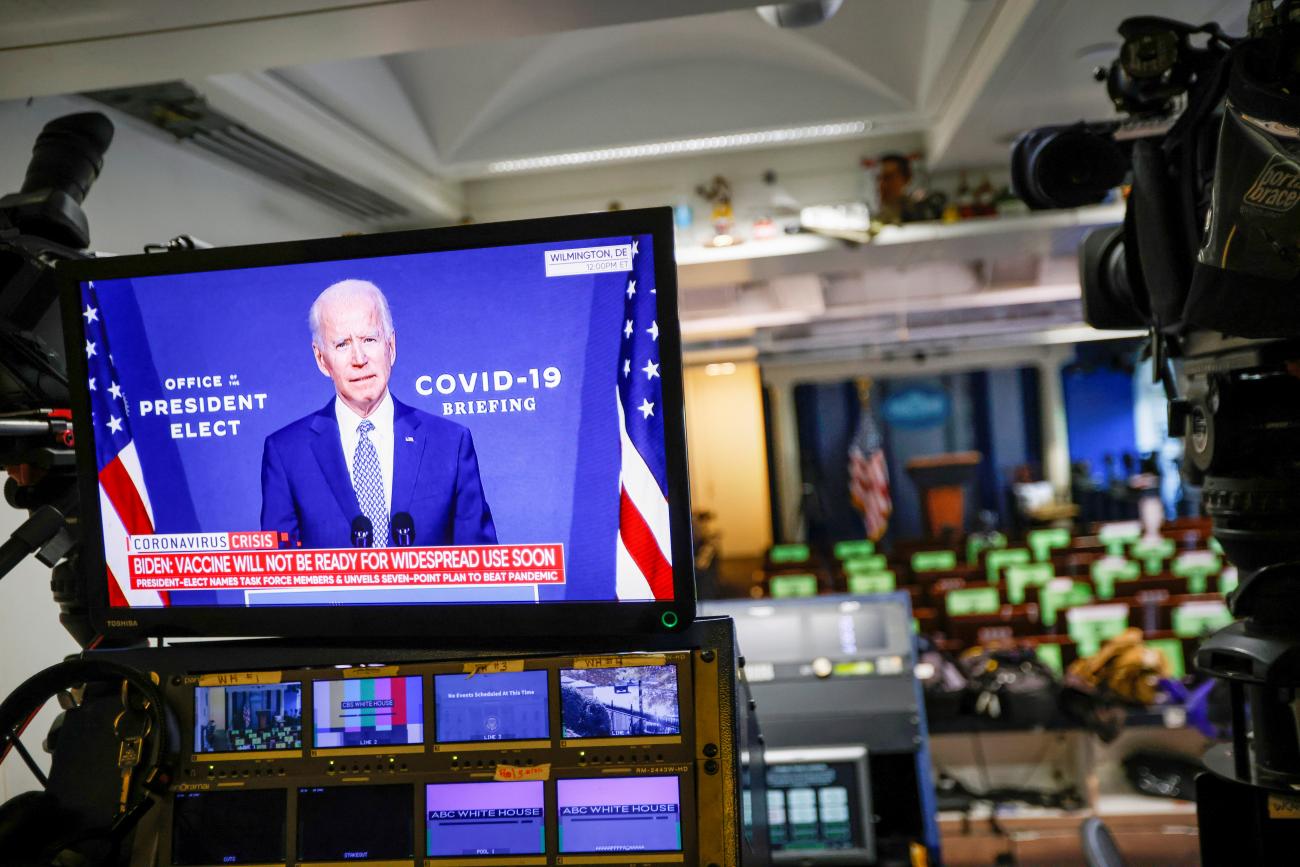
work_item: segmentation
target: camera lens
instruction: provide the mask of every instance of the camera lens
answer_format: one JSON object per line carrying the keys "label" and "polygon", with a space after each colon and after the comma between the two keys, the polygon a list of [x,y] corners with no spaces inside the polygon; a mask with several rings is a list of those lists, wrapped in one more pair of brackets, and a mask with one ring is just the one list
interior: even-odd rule
{"label": "camera lens", "polygon": [[1123,226],[1095,229],[1086,236],[1080,248],[1079,263],[1085,321],[1096,329],[1144,329],[1150,321],[1148,297],[1140,273],[1134,274],[1128,266]]}
{"label": "camera lens", "polygon": [[1072,208],[1101,202],[1111,190],[1123,182],[1129,167],[1129,158],[1113,138],[1114,125],[1091,125],[1081,123],[1070,126],[1042,127],[1021,134],[1012,146],[1012,185],[1015,192],[1032,209]]}
{"label": "camera lens", "polygon": [[1127,158],[1111,137],[1080,128],[1068,128],[1056,132],[1039,146],[1029,168],[1032,182],[1043,198],[1057,208],[1071,208],[1101,202],[1109,192],[1123,182],[1128,166]]}

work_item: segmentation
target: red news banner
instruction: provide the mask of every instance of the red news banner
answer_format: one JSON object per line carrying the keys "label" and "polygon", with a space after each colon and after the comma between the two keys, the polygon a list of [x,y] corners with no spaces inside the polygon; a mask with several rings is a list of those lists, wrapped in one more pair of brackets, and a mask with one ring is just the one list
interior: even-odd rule
{"label": "red news banner", "polygon": [[127,538],[130,585],[136,590],[303,589],[354,587],[394,588],[538,585],[565,583],[562,544],[324,549],[278,549],[275,532],[236,533],[154,534]]}

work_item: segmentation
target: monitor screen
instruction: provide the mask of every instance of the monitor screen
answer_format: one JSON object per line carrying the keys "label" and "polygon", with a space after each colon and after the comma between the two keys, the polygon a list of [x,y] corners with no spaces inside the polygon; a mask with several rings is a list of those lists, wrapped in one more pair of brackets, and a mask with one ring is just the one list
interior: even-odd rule
{"label": "monitor screen", "polygon": [[545,808],[544,783],[539,781],[432,784],[426,786],[427,845],[426,855],[432,857],[538,855],[546,852]]}
{"label": "monitor screen", "polygon": [[910,610],[903,597],[898,593],[867,598],[840,595],[803,599],[765,600],[761,602],[739,601],[711,601],[700,606],[703,614],[733,616],[740,647],[748,663],[785,666],[802,665],[822,656],[836,663],[869,659],[881,674],[898,674],[902,669],[902,658],[911,654]]}
{"label": "monitor screen", "polygon": [[196,865],[283,863],[286,859],[286,828],[287,794],[283,789],[213,792],[182,792],[175,795],[173,814],[171,863],[180,867]]}
{"label": "monitor screen", "polygon": [[506,741],[548,739],[550,734],[548,690],[548,674],[545,670],[479,674],[469,677],[463,674],[435,675],[434,680],[434,697],[436,712],[436,739],[438,743],[457,743],[481,741]]}
{"label": "monitor screen", "polygon": [[218,753],[253,751],[302,750],[302,684],[298,682],[287,683],[220,686],[200,686],[195,689],[195,709],[194,750],[198,753]]}
{"label": "monitor screen", "polygon": [[[183,624],[205,633],[265,631],[267,623],[317,632],[363,608],[592,604],[654,606],[650,623],[671,607],[680,623],[694,615],[671,230],[666,210],[583,217],[78,263],[64,288],[80,457],[94,571],[105,625]],[[386,633],[429,620],[393,618],[376,610],[368,621]],[[447,612],[439,628],[473,633],[475,620]],[[554,621],[538,610],[528,617],[553,629]],[[322,617],[292,614],[309,605]]]}
{"label": "monitor screen", "polygon": [[409,859],[414,858],[412,790],[410,785],[376,785],[372,786],[306,787],[298,789],[297,814],[297,845],[299,861],[325,861],[334,862],[388,859]]}
{"label": "monitor screen", "polygon": [[557,781],[557,806],[559,817],[559,852],[564,853],[681,851],[682,847],[680,813],[680,782],[677,776],[648,776],[629,778],[594,779],[562,779]]}
{"label": "monitor screen", "polygon": [[861,795],[860,764],[848,761],[771,764],[767,767],[767,796],[770,837],[773,850],[840,850],[864,848],[863,808]]}
{"label": "monitor screen", "polygon": [[424,743],[424,726],[422,678],[418,676],[402,677],[355,678],[338,681],[318,681],[313,684],[314,746],[320,748],[414,745]]}
{"label": "monitor screen", "polygon": [[669,664],[604,668],[567,669],[561,671],[561,713],[565,738],[592,738],[681,735],[678,696],[677,666]]}

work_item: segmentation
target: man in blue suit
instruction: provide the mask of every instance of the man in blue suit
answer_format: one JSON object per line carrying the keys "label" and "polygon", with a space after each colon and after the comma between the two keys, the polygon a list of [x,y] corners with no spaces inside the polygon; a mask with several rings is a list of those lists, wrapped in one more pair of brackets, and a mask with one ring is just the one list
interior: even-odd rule
{"label": "man in blue suit", "polygon": [[[389,393],[388,384],[396,353],[395,336],[388,302],[376,285],[364,280],[345,280],[329,286],[314,302],[309,313],[313,352],[320,371],[332,380],[337,395],[319,410],[269,435],[264,443],[261,528],[287,534],[289,545],[310,548],[349,547],[368,537],[373,548],[399,544],[430,545],[496,544],[495,528],[482,489],[475,450],[467,428],[400,403]],[[368,527],[370,533],[358,535],[358,527]]]}

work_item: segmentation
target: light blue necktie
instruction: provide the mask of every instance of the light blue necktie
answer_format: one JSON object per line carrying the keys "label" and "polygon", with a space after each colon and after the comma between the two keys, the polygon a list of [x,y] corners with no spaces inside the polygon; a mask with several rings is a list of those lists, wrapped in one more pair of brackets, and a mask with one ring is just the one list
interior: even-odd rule
{"label": "light blue necktie", "polygon": [[389,517],[382,470],[374,444],[369,440],[369,433],[376,427],[371,420],[363,419],[357,428],[360,436],[353,459],[353,482],[359,505],[363,514],[371,521],[373,529],[372,547],[387,547],[389,533]]}

